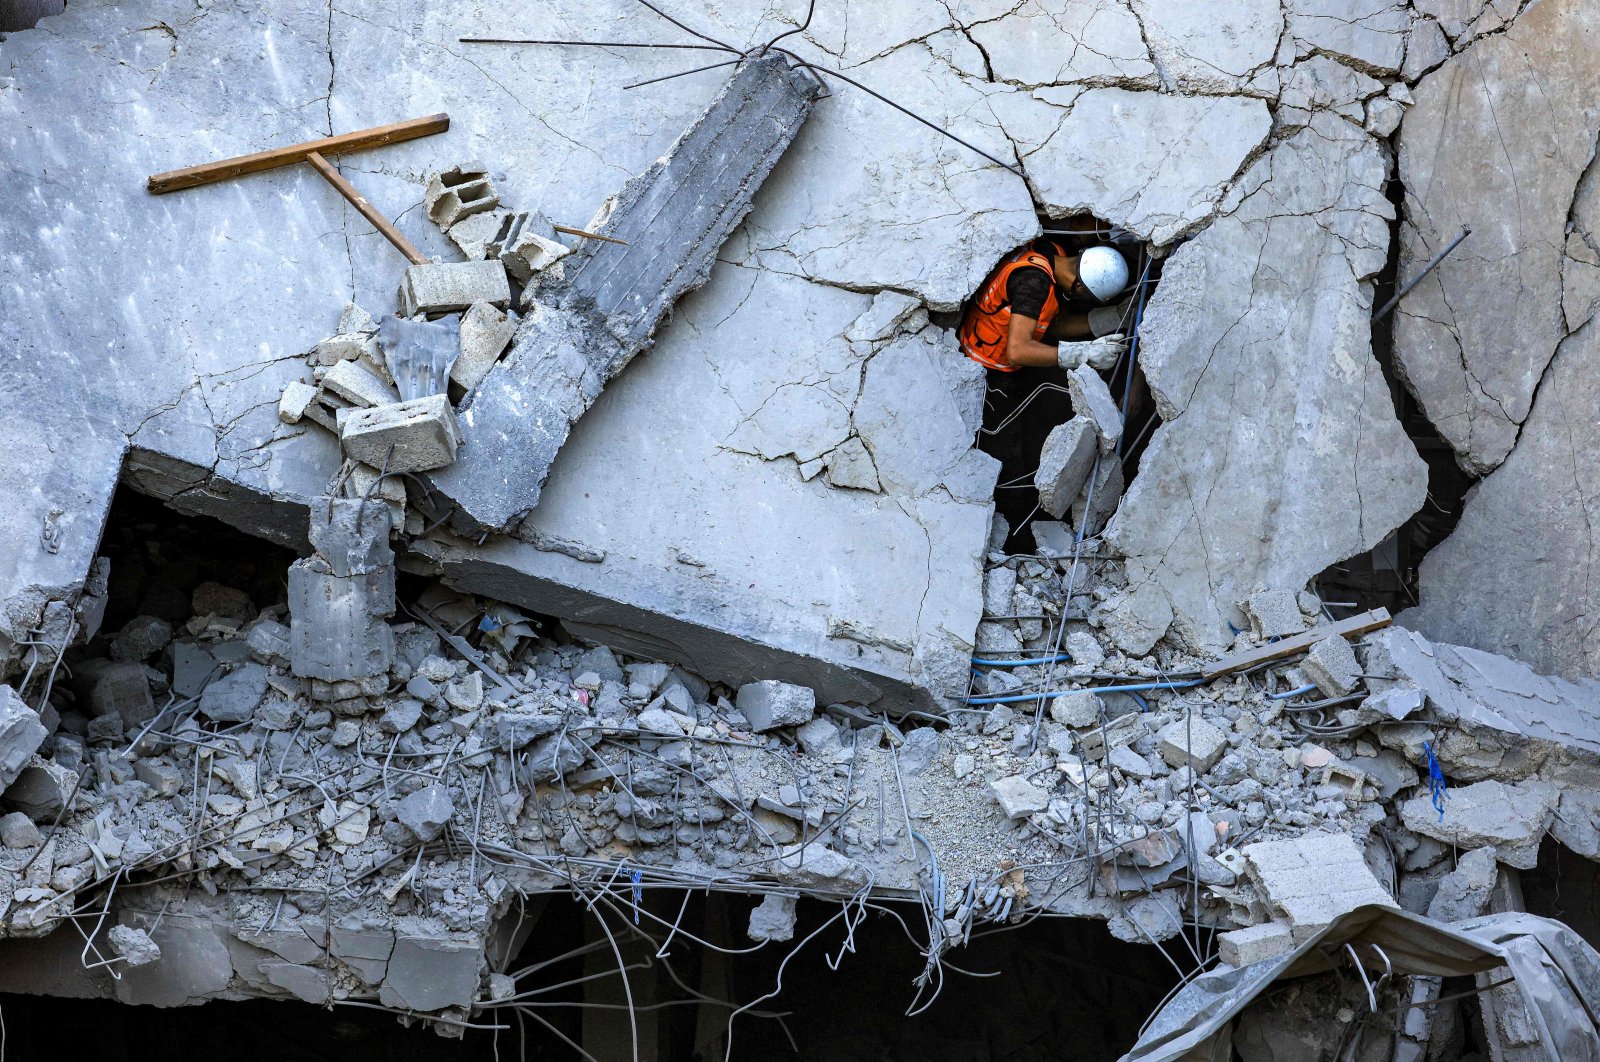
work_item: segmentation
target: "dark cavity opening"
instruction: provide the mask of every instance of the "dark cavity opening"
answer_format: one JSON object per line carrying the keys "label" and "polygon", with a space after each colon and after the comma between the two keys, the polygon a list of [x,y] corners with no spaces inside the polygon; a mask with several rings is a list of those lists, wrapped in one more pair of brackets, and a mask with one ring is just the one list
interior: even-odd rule
{"label": "dark cavity opening", "polygon": [[[1425,556],[1454,530],[1460,518],[1466,494],[1477,480],[1458,465],[1454,450],[1431,423],[1396,370],[1394,338],[1395,313],[1391,313],[1372,325],[1372,350],[1389,389],[1396,417],[1428,468],[1428,490],[1422,508],[1373,549],[1327,568],[1313,584],[1326,603],[1362,610],[1383,607],[1395,612],[1419,603],[1419,568]],[[1374,282],[1373,311],[1386,305],[1405,278],[1397,278],[1404,188],[1398,178],[1390,177],[1386,192],[1397,217],[1391,224],[1388,261]]]}
{"label": "dark cavity opening", "polygon": [[25,30],[34,28],[42,18],[62,13],[65,7],[65,0],[0,0],[0,34]]}
{"label": "dark cavity opening", "polygon": [[[51,1062],[65,1056],[90,1062],[112,1062],[158,1056],[166,1062],[275,1062],[287,1058],[324,1062],[377,1058],[398,1062],[471,1062],[516,1058],[564,1060],[633,1058],[629,993],[641,1059],[717,1060],[826,1059],[836,1062],[993,1059],[1114,1060],[1135,1042],[1140,1026],[1176,983],[1177,973],[1156,947],[1117,941],[1095,920],[1040,918],[984,933],[946,956],[941,986],[924,1013],[906,1016],[926,961],[907,935],[923,932],[923,914],[914,904],[881,903],[850,932],[836,902],[800,899],[793,939],[755,948],[744,932],[758,897],[733,894],[644,889],[640,925],[634,927],[626,883],[592,909],[564,892],[530,897],[512,906],[507,922],[518,933],[489,949],[490,969],[515,977],[515,997],[484,1008],[464,1020],[503,1030],[467,1029],[445,1038],[419,1027],[403,1028],[398,1014],[347,1005],[255,1000],[161,1009],[100,1000],[0,994],[8,1035],[7,1062]],[[752,1009],[733,1020],[731,1052],[727,1039],[730,1013],[747,1004]],[[627,969],[627,993],[618,974],[618,952]]]}
{"label": "dark cavity opening", "polygon": [[[1076,531],[1081,523],[1086,536],[1099,533],[1114,512],[1126,483],[1130,482],[1159,420],[1138,362],[1136,335],[1141,312],[1140,293],[1146,305],[1159,279],[1161,263],[1135,236],[1087,214],[1063,219],[1041,218],[1042,237],[1011,251],[998,262],[949,325],[959,327],[1011,254],[1053,239],[1075,254],[1094,246],[1115,247],[1128,262],[1131,283],[1117,302],[1131,297],[1121,328],[1134,344],[1112,367],[1098,369],[1124,419],[1122,442],[1117,452],[1102,459],[1097,473],[1090,476],[1095,494],[1079,491],[1077,503],[1055,496],[1054,505],[1061,515],[1046,510],[1034,481],[1049,433],[1075,415],[1068,391],[1068,372],[1057,366],[1020,368],[1011,372],[989,368],[983,425],[977,440],[978,447],[1002,463],[995,493],[996,510],[1010,529],[1004,548],[1008,553],[1033,553],[1036,547],[1032,524],[1060,519]],[[1082,313],[1096,305],[1093,301],[1068,299],[1062,301],[1063,312]]]}

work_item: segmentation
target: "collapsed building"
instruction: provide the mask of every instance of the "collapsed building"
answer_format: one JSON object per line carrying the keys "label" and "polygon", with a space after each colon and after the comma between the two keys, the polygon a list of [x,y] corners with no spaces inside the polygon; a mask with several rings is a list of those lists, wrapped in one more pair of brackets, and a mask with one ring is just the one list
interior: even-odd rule
{"label": "collapsed building", "polygon": [[[1595,269],[1598,12],[1581,3],[1004,4],[553,4],[534,15],[477,5],[70,3],[0,39],[0,124],[7,141],[0,298],[0,480],[13,502],[0,522],[0,1011],[40,1046],[47,1007],[260,1000],[303,1023],[372,1017],[432,1027],[442,1054],[534,1045],[566,1057],[1074,1057],[1296,1059],[1600,1058],[1592,864],[1600,858],[1600,692],[1591,598]],[[1085,218],[1136,248],[1129,351],[1028,395],[1040,458],[1022,483],[999,478],[984,370],[955,344],[962,307],[1008,251]],[[886,1015],[839,1018],[826,999],[871,991]]]}

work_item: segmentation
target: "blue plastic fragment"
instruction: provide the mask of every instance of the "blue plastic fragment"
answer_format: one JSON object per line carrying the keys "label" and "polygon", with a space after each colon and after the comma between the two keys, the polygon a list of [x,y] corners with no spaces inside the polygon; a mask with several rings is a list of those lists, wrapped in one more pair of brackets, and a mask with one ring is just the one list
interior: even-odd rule
{"label": "blue plastic fragment", "polygon": [[1423,745],[1426,754],[1429,773],[1429,787],[1431,801],[1442,823],[1444,816],[1444,801],[1446,797],[1446,783],[1437,757],[1430,743],[1425,741]]}

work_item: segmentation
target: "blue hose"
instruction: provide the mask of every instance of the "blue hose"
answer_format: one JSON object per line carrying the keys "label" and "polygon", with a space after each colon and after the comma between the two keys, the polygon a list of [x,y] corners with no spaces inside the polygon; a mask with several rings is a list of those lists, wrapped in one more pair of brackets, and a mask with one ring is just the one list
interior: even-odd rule
{"label": "blue hose", "polygon": [[1296,696],[1316,691],[1319,688],[1314,684],[1310,684],[1305,686],[1282,693],[1268,694],[1267,698],[1275,701],[1282,700],[1286,700]]}
{"label": "blue hose", "polygon": [[1015,667],[1048,664],[1063,662],[1070,662],[1071,658],[1068,654],[1062,653],[1049,657],[1042,657],[1030,659],[1000,660],[973,657],[972,664],[994,667]]}
{"label": "blue hose", "polygon": [[1092,687],[1082,690],[1064,690],[967,698],[966,703],[975,705],[1002,704],[1032,700],[1042,697],[1052,697],[1075,692],[1110,693],[1134,693],[1152,690],[1173,690],[1190,688],[1204,684],[1208,680],[1202,679],[1181,682],[1161,682],[1103,687]]}

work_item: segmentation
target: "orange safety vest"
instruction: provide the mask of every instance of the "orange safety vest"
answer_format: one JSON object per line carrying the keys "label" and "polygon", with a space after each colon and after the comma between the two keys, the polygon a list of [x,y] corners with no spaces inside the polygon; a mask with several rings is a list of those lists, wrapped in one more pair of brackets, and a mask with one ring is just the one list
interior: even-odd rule
{"label": "orange safety vest", "polygon": [[965,354],[986,367],[1009,372],[1017,369],[1006,360],[1011,312],[1007,296],[1007,282],[1012,273],[1020,268],[1042,268],[1051,278],[1051,286],[1033,333],[1035,341],[1043,341],[1059,307],[1054,281],[1053,264],[1049,256],[1029,248],[1022,248],[1002,262],[969,306],[958,333],[960,347]]}

